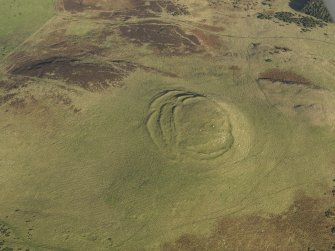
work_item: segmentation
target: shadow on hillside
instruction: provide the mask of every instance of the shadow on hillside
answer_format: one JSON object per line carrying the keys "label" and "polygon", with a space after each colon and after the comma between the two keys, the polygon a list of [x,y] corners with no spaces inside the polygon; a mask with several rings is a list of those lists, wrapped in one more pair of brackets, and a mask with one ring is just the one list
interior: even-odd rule
{"label": "shadow on hillside", "polygon": [[309,0],[290,0],[289,6],[293,9],[297,11],[298,11],[302,10],[304,6],[308,3]]}

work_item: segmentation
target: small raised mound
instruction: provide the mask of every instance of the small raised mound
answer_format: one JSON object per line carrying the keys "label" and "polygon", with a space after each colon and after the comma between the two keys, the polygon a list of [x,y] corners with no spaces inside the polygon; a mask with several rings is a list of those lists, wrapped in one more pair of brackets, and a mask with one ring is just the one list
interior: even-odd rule
{"label": "small raised mound", "polygon": [[149,114],[146,125],[150,136],[159,149],[167,153],[174,158],[178,158],[184,156],[188,156],[197,159],[213,159],[218,157],[230,150],[234,142],[229,115],[219,104],[205,96],[197,93],[178,90],[171,90],[163,92],[156,96],[150,105]]}

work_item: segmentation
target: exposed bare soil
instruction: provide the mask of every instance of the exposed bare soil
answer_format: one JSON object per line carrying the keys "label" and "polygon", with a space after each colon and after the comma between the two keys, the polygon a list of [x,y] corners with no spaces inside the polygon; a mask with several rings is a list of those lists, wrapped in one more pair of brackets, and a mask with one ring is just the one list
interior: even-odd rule
{"label": "exposed bare soil", "polygon": [[128,39],[132,42],[141,45],[148,44],[162,54],[169,55],[182,55],[199,52],[203,50],[201,46],[200,42],[196,36],[192,34],[188,34],[179,27],[175,25],[159,21],[144,21],[133,24],[125,25],[120,26],[119,29],[122,36]]}

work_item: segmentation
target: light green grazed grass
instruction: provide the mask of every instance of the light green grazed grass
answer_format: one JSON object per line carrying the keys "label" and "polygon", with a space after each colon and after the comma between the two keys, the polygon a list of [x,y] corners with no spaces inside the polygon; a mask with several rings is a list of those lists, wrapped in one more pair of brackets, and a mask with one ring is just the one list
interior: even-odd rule
{"label": "light green grazed grass", "polygon": [[42,25],[51,17],[55,14],[54,5],[54,0],[0,0],[0,60],[9,52],[22,42],[24,39],[28,37]]}
{"label": "light green grazed grass", "polygon": [[[127,89],[115,89],[106,95],[88,94],[89,100],[79,98],[76,102],[83,102],[84,109],[81,114],[75,116],[60,107],[50,108],[47,112],[11,115],[6,115],[6,123],[14,124],[2,136],[1,156],[6,156],[7,165],[15,163],[6,176],[21,180],[21,184],[18,188],[13,179],[8,179],[5,186],[12,203],[5,206],[38,210],[35,236],[36,243],[50,244],[50,239],[59,246],[77,250],[88,246],[90,250],[107,250],[110,246],[114,250],[134,250],[145,247],[157,250],[162,241],[174,238],[184,232],[204,233],[217,218],[226,214],[238,214],[257,211],[272,212],[283,212],[291,203],[296,190],[302,190],[310,194],[318,194],[318,189],[311,185],[324,179],[327,173],[327,158],[324,150],[328,148],[329,136],[302,124],[291,120],[280,114],[260,98],[261,92],[252,86],[257,84],[249,77],[249,85],[239,85],[232,87],[231,81],[223,81],[219,86],[214,79],[203,84],[195,77],[180,79],[167,78],[139,71],[126,80]],[[181,88],[208,95],[219,101],[235,106],[248,123],[253,143],[249,153],[244,159],[233,163],[229,157],[212,161],[201,162],[192,160],[174,161],[159,151],[147,133],[145,123],[150,101],[160,90]],[[182,66],[194,61],[204,71],[216,68],[217,64],[195,58],[183,59]],[[64,240],[64,228],[71,233],[68,241]],[[18,224],[23,220],[18,216],[11,224]],[[219,77],[229,79],[228,75],[223,72]],[[51,225],[55,231],[47,230]],[[316,172],[315,165],[320,166]],[[15,191],[15,196],[9,191]]]}

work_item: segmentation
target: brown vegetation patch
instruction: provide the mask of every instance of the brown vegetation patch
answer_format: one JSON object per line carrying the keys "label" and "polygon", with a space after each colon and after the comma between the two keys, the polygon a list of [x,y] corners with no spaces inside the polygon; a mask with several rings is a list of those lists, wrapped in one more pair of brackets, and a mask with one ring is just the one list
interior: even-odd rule
{"label": "brown vegetation patch", "polygon": [[[67,34],[67,28],[70,24],[66,21],[58,24],[57,29],[51,31],[47,33],[47,35],[42,37],[36,45],[39,49],[39,54],[49,55],[44,57],[51,57],[55,56],[60,57],[74,57],[96,55],[100,54],[104,50],[101,46],[101,40],[106,38],[102,34],[102,30],[98,24],[95,29],[93,29],[84,35],[73,35]],[[15,63],[18,60],[14,59]]]}
{"label": "brown vegetation patch", "polygon": [[17,110],[23,110],[21,109],[25,108],[26,104],[26,100],[23,98],[14,98],[13,101],[12,99],[10,103],[9,103],[11,107]]}
{"label": "brown vegetation patch", "polygon": [[108,61],[103,64],[83,62],[77,58],[61,57],[52,57],[50,58],[36,60],[30,59],[17,65],[12,66],[8,71],[12,75],[6,80],[0,81],[0,88],[7,92],[18,88],[27,86],[29,83],[29,77],[44,78],[58,80],[62,80],[69,84],[77,85],[89,91],[96,91],[105,89],[112,85],[113,86],[119,86],[121,80],[131,72],[137,69],[141,69],[145,71],[154,73],[169,77],[178,77],[175,74],[159,70],[153,67],[150,67],[124,60],[116,60]]}
{"label": "brown vegetation patch", "polygon": [[158,21],[144,21],[135,24],[125,25],[120,26],[119,28],[122,36],[139,45],[150,44],[154,48],[155,48],[161,53],[167,55],[183,55],[202,51],[200,44],[200,42],[196,36],[187,34],[179,27],[175,25],[162,22]]}
{"label": "brown vegetation patch", "polygon": [[168,1],[160,0],[161,1],[157,1],[160,6],[168,13],[172,15],[185,15],[189,14],[188,8],[184,5],[178,4],[173,3],[172,1]]}
{"label": "brown vegetation patch", "polygon": [[210,236],[203,236],[187,234],[181,236],[174,243],[165,243],[161,249],[165,251],[201,251],[212,250],[210,251],[229,250],[262,251],[266,250],[279,251],[324,250],[331,250],[335,243],[332,229],[335,224],[335,218],[330,216],[330,211],[334,213],[334,209],[329,209],[329,204],[335,202],[328,199],[316,199],[305,196],[300,196],[287,211],[281,215],[258,216],[226,217],[220,220],[216,228]]}
{"label": "brown vegetation patch", "polygon": [[120,19],[125,21],[131,19],[132,17],[143,18],[150,18],[159,17],[159,15],[155,12],[150,11],[146,6],[143,6],[143,7],[135,9],[125,10],[121,10],[113,12],[107,12],[109,11],[104,12],[104,11],[99,13],[99,18],[106,19],[111,19],[115,20],[116,19]]}
{"label": "brown vegetation patch", "polygon": [[6,103],[14,98],[16,94],[12,93],[8,94],[5,95],[1,96],[0,97],[0,106]]}
{"label": "brown vegetation patch", "polygon": [[258,1],[250,0],[207,0],[209,6],[213,8],[219,9],[223,9],[230,11],[246,11],[255,10],[258,4]]}
{"label": "brown vegetation patch", "polygon": [[195,28],[192,32],[193,32],[201,42],[205,47],[212,48],[217,48],[221,46],[221,41],[219,36],[211,34],[209,34],[200,30],[196,29]]}
{"label": "brown vegetation patch", "polygon": [[109,18],[120,16],[125,16],[132,17],[130,16],[143,17],[153,17],[160,13],[164,11],[172,15],[184,15],[189,14],[187,7],[183,5],[175,3],[169,0],[64,0],[64,9],[68,11],[76,12],[80,12],[86,10],[113,11],[117,12],[102,12],[100,17]]}
{"label": "brown vegetation patch", "polygon": [[133,8],[133,1],[131,0],[63,0],[64,8],[65,10],[75,12],[80,12],[86,10],[103,10],[118,9]]}
{"label": "brown vegetation patch", "polygon": [[63,2],[63,8],[68,11],[75,12],[79,12],[87,10],[111,10],[118,9],[131,8],[133,7],[132,2],[134,1],[130,0],[62,0]]}
{"label": "brown vegetation patch", "polygon": [[199,24],[199,27],[203,29],[205,29],[209,31],[216,32],[220,32],[225,30],[225,28],[221,26],[216,26],[204,24]]}
{"label": "brown vegetation patch", "polygon": [[320,86],[318,86],[310,83],[303,79],[303,80],[296,79],[292,77],[284,80],[279,76],[276,78],[269,75],[263,75],[264,78],[258,81],[259,87],[269,105],[274,107],[284,115],[291,117],[305,123],[308,122],[315,126],[327,126],[329,129],[334,128],[335,122],[335,93]]}
{"label": "brown vegetation patch", "polygon": [[17,98],[17,94],[19,93],[19,89],[20,89],[27,86],[28,81],[25,77],[21,77],[20,76],[16,77],[10,77],[5,80],[0,80],[0,90],[4,91],[3,92],[3,95],[0,95],[0,106],[5,104],[10,103],[19,98]]}
{"label": "brown vegetation patch", "polygon": [[[101,53],[103,49],[95,45],[93,41],[88,41],[92,38],[87,38],[83,39],[75,36],[52,36],[52,41],[47,41],[40,45],[41,49],[46,48],[48,55],[57,55],[58,57],[61,55],[65,56],[69,55],[79,57],[77,56],[92,55],[97,55]],[[100,33],[93,37],[99,37]]]}
{"label": "brown vegetation patch", "polygon": [[5,80],[0,80],[0,89],[4,90],[6,92],[12,91],[12,90],[21,88],[22,87],[26,86],[27,80],[23,78],[9,78]]}
{"label": "brown vegetation patch", "polygon": [[260,56],[264,57],[272,55],[287,53],[291,51],[292,50],[287,47],[283,46],[274,46],[266,44],[258,43],[256,43],[254,42],[250,44],[248,48],[248,54],[251,56]]}
{"label": "brown vegetation patch", "polygon": [[275,46],[274,49],[276,50],[275,53],[286,52],[293,51],[289,48],[284,46]]}
{"label": "brown vegetation patch", "polygon": [[120,19],[127,20],[133,17],[143,18],[154,17],[158,17],[163,11],[171,15],[185,15],[189,14],[188,9],[185,5],[176,4],[171,1],[161,0],[153,1],[137,0],[133,0],[132,3],[132,7],[130,8],[119,9],[113,12],[105,11],[100,12],[99,17],[105,19]]}
{"label": "brown vegetation patch", "polygon": [[122,80],[130,72],[136,69],[136,65],[127,61],[113,61],[108,65],[100,65],[100,64],[81,62],[79,59],[54,57],[41,60],[31,61],[22,64],[10,70],[10,73],[16,75],[20,75],[32,77],[53,79],[66,81],[68,83],[78,85],[87,90],[93,91],[106,89],[112,84]]}
{"label": "brown vegetation patch", "polygon": [[272,82],[280,82],[284,84],[299,84],[309,86],[313,86],[313,84],[309,80],[302,76],[291,71],[288,71],[276,69],[270,69],[266,71],[259,74],[259,80],[268,80]]}
{"label": "brown vegetation patch", "polygon": [[229,70],[232,70],[233,72],[238,71],[242,70],[241,69],[239,66],[235,65],[231,65],[229,68]]}
{"label": "brown vegetation patch", "polygon": [[6,104],[6,112],[9,108],[13,112],[22,112],[27,113],[35,111],[43,111],[47,109],[49,104],[58,105],[65,107],[75,113],[81,112],[80,108],[76,107],[68,92],[69,92],[68,88],[63,89],[58,86],[56,88],[51,88],[47,91],[41,94],[37,94],[28,89],[25,90],[25,92],[20,92],[5,94],[4,96],[0,96],[0,106]]}
{"label": "brown vegetation patch", "polygon": [[74,11],[81,11],[83,10],[85,6],[84,6],[82,1],[80,0],[63,0],[64,8],[65,10]]}
{"label": "brown vegetation patch", "polygon": [[119,19],[127,20],[133,17],[141,18],[156,17],[162,12],[162,8],[159,3],[158,1],[151,1],[147,3],[149,4],[145,4],[146,1],[142,0],[136,0],[131,1],[131,7],[129,8],[122,8],[115,10],[117,11],[109,12],[111,11],[100,12],[99,17],[99,18],[108,19],[116,19],[121,18]]}
{"label": "brown vegetation patch", "polygon": [[[55,58],[84,58],[82,57],[90,58],[97,55],[102,55],[105,49],[102,45],[102,40],[105,39],[105,34],[99,29],[92,31],[92,34],[85,36],[66,35],[66,29],[62,28],[50,32],[45,36],[44,36],[36,43],[28,45],[35,48],[35,50],[27,50],[20,52],[16,52],[10,55],[6,60],[5,64],[8,71],[12,69],[17,68],[17,65],[23,65],[36,60],[38,58],[46,59]],[[63,24],[63,27],[67,25],[68,24]]]}

